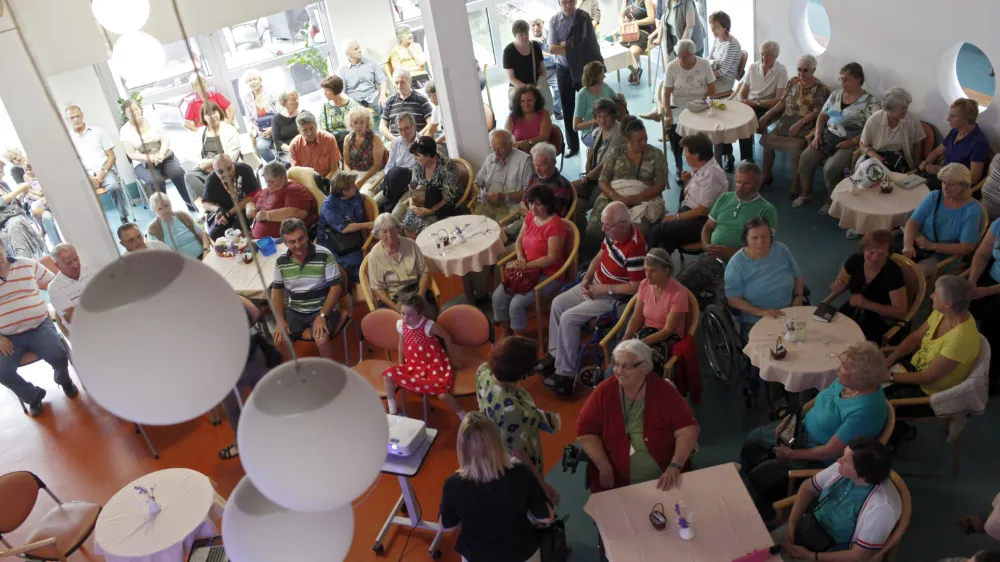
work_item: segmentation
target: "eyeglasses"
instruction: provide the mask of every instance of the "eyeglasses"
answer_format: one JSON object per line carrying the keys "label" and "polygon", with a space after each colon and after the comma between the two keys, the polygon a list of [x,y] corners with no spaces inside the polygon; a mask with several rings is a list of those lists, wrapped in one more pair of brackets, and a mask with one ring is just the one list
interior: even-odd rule
{"label": "eyeglasses", "polygon": [[642,364],[642,361],[639,361],[631,363],[622,363],[617,361],[613,361],[612,366],[613,370],[632,369],[637,367]]}
{"label": "eyeglasses", "polygon": [[126,239],[122,239],[122,243],[128,245],[133,244],[143,238],[142,234]]}
{"label": "eyeglasses", "polygon": [[610,225],[606,225],[602,223],[602,230],[606,232],[611,230],[621,224],[628,222],[623,220],[614,223]]}

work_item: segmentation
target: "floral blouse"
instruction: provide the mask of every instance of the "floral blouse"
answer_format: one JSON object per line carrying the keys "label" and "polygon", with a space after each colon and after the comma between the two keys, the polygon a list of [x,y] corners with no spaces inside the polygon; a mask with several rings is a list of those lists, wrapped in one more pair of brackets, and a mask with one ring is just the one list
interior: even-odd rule
{"label": "floral blouse", "polygon": [[794,76],[787,84],[782,101],[785,105],[782,118],[789,116],[797,120],[802,118],[823,105],[829,94],[829,90],[821,81],[817,80],[810,86],[803,86],[799,78]]}
{"label": "floral blouse", "polygon": [[650,187],[659,184],[665,184],[668,180],[668,172],[667,163],[663,152],[656,147],[648,146],[642,157],[638,169],[627,159],[627,143],[609,149],[604,159],[604,166],[601,173],[600,180],[609,183],[615,180],[630,179],[638,179]]}
{"label": "floral blouse", "polygon": [[842,138],[852,138],[861,134],[865,124],[872,115],[880,109],[878,102],[872,95],[865,91],[856,101],[844,108],[843,99],[844,90],[840,88],[832,92],[822,108],[822,112],[828,115],[827,128],[830,132]]}
{"label": "floral blouse", "polygon": [[329,100],[323,104],[319,124],[321,129],[331,133],[338,130],[347,130],[346,118],[347,114],[353,109],[359,105],[354,99],[348,98],[348,102],[342,106],[337,107],[334,102]]}
{"label": "floral blouse", "polygon": [[374,160],[374,152],[373,148],[374,136],[373,131],[369,130],[365,132],[365,137],[360,147],[355,146],[355,133],[350,133],[346,138],[344,144],[348,157],[348,161],[352,170],[362,172],[366,172],[373,166]]}
{"label": "floral blouse", "polygon": [[476,381],[478,404],[482,412],[499,427],[503,444],[509,452],[522,451],[528,456],[538,474],[544,474],[543,469],[542,447],[539,435],[539,426],[547,422],[545,414],[536,407],[530,394],[521,387],[509,388],[498,382],[487,364],[483,362],[476,374]]}
{"label": "floral blouse", "polygon": [[409,188],[414,189],[420,185],[426,185],[424,208],[432,208],[443,200],[445,204],[434,213],[425,217],[417,217],[410,208],[404,217],[403,226],[407,232],[418,233],[431,224],[440,219],[449,217],[455,214],[455,207],[464,193],[465,187],[460,180],[457,167],[452,160],[439,154],[437,158],[437,164],[430,178],[426,179],[426,172],[423,166],[418,163],[412,170],[412,178]]}

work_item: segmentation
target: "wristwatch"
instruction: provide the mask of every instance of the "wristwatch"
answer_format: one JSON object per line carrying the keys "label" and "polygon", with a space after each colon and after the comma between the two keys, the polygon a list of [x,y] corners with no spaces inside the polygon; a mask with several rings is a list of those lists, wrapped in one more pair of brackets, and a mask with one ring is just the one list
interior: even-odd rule
{"label": "wristwatch", "polygon": [[322,312],[320,312],[319,315],[320,318],[326,319],[327,317],[326,313]]}
{"label": "wristwatch", "polygon": [[681,472],[683,470],[683,466],[680,464],[676,462],[671,462],[668,466],[668,468],[672,467],[677,469]]}
{"label": "wristwatch", "polygon": [[613,290],[613,286],[611,285],[609,285],[608,290],[608,294],[609,296],[613,296],[614,295]]}

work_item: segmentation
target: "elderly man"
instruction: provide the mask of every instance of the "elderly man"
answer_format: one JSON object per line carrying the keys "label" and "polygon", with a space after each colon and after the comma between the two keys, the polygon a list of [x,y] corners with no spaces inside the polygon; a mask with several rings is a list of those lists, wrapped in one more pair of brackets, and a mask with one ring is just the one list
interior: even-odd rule
{"label": "elderly man", "polygon": [[128,222],[128,211],[129,205],[115,168],[116,158],[113,141],[103,129],[87,125],[79,106],[71,105],[65,109],[66,118],[71,126],[70,137],[81,161],[87,170],[91,184],[95,189],[103,188],[109,192],[123,224]]}
{"label": "elderly man", "polygon": [[[375,218],[373,231],[379,242],[373,246],[368,256],[367,276],[377,308],[388,308],[398,311],[397,301],[400,295],[406,292],[416,291],[425,296],[431,307],[435,306],[435,298],[431,291],[432,275],[429,265],[415,241],[401,235],[402,223],[390,213],[384,213]],[[432,318],[437,315],[427,312],[427,317]]]}
{"label": "elderly man", "polygon": [[378,64],[362,55],[361,47],[357,41],[351,39],[345,46],[345,53],[347,57],[347,62],[339,67],[336,73],[344,82],[344,93],[360,104],[374,111],[374,129],[379,131],[381,111],[381,106],[387,100],[387,81],[384,73]]}
{"label": "elderly man", "polygon": [[318,203],[316,197],[304,186],[287,178],[285,167],[278,160],[265,165],[263,175],[268,188],[257,192],[245,206],[246,217],[255,221],[252,228],[252,235],[255,240],[264,237],[278,237],[280,233],[280,225],[285,219],[294,218],[302,220],[309,228],[318,221]]}
{"label": "elderly man", "polygon": [[519,210],[521,200],[534,172],[531,156],[513,147],[514,137],[507,129],[495,129],[490,136],[492,151],[486,158],[475,179],[475,184],[479,191],[479,201],[475,208],[474,214],[489,217],[498,221]]}
{"label": "elderly man", "polygon": [[539,363],[539,370],[550,375],[544,381],[545,387],[561,394],[571,394],[575,380],[581,326],[602,314],[612,311],[616,302],[623,303],[636,294],[640,282],[645,278],[644,261],[646,246],[644,238],[631,221],[628,207],[622,202],[612,202],[602,211],[601,224],[606,237],[601,246],[601,251],[592,261],[581,283],[554,299],[551,308],[549,323],[548,356]]}
{"label": "elderly man", "polygon": [[[260,189],[259,181],[253,168],[242,162],[235,162],[226,154],[219,154],[213,160],[214,171],[206,183],[202,203],[207,215],[206,228],[209,236],[213,241],[224,234],[228,228],[241,228],[237,213],[244,209]],[[235,200],[230,191],[235,192]]]}
{"label": "elderly man", "polygon": [[117,228],[117,235],[120,243],[129,253],[149,249],[170,251],[169,246],[162,242],[154,239],[147,241],[144,236],[139,226],[133,223],[126,223]]}
{"label": "elderly man", "polygon": [[49,284],[48,291],[51,303],[64,322],[68,327],[71,322],[76,303],[92,277],[97,273],[99,269],[89,266],[82,266],[79,256],[74,246],[67,243],[63,243],[55,246],[51,252],[59,272]]}
{"label": "elderly man", "polygon": [[225,114],[225,120],[230,124],[234,124],[235,108],[225,96],[216,91],[208,91],[203,79],[195,72],[189,79],[189,84],[196,96],[190,101],[185,112],[184,120],[184,127],[194,132],[202,126],[201,109],[206,102],[213,102],[219,106]]}
{"label": "elderly man", "polygon": [[416,165],[416,161],[410,149],[416,140],[417,124],[412,114],[403,112],[397,115],[394,120],[400,134],[390,143],[388,159],[383,180],[374,198],[382,211],[391,212],[401,221],[406,211],[405,203],[408,199],[408,190],[412,175],[412,170]]}
{"label": "elderly man", "polygon": [[67,396],[71,398],[77,396],[78,390],[69,375],[67,352],[46,309],[47,305],[39,291],[47,289],[55,275],[38,262],[32,259],[8,256],[4,243],[0,241],[0,325],[0,383],[15,393],[22,404],[27,404],[31,415],[36,417],[42,413],[42,400],[46,394],[45,390],[25,381],[17,372],[21,358],[28,352],[33,352],[52,366],[56,383],[60,385]]}
{"label": "elderly man", "polygon": [[432,114],[433,108],[428,98],[413,89],[411,85],[411,73],[404,68],[398,68],[393,74],[393,81],[398,91],[388,98],[382,108],[383,119],[380,125],[379,131],[387,140],[392,141],[400,134],[395,117],[402,113],[408,113],[414,118],[417,131],[423,130]]}
{"label": "elderly man", "polygon": [[296,118],[296,125],[299,133],[292,141],[289,146],[291,166],[302,166],[312,168],[318,175],[323,177],[327,188],[329,184],[329,180],[338,169],[341,161],[341,153],[335,136],[318,128],[315,116],[310,112],[305,110],[300,112]]}
{"label": "elderly man", "polygon": [[[298,218],[287,218],[280,223],[280,235],[288,250],[275,261],[275,273],[271,291],[271,300],[277,325],[274,335],[275,344],[286,358],[290,355],[284,344],[287,334],[289,347],[302,337],[308,328],[322,356],[332,360],[333,354],[331,339],[339,333],[348,318],[348,314],[336,308],[342,293],[341,275],[333,254],[327,249],[311,242],[305,222]],[[285,300],[286,290],[288,294],[288,304],[286,309]]]}
{"label": "elderly man", "polygon": [[755,163],[744,162],[737,168],[735,176],[735,191],[721,194],[711,208],[701,234],[701,240],[704,251],[697,260],[678,274],[677,280],[696,295],[710,290],[719,298],[724,296],[724,285],[725,265],[733,255],[743,247],[742,233],[744,225],[752,218],[758,216],[765,217],[773,229],[777,230],[778,218],[775,207],[759,194],[761,170]]}

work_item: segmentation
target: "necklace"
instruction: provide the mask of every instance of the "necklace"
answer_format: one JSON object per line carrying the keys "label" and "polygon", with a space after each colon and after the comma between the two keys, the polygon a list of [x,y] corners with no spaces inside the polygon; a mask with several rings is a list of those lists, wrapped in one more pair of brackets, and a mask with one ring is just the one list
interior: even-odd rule
{"label": "necklace", "polygon": [[856,397],[860,395],[860,391],[849,389],[845,387],[841,393],[841,398],[848,399]]}

